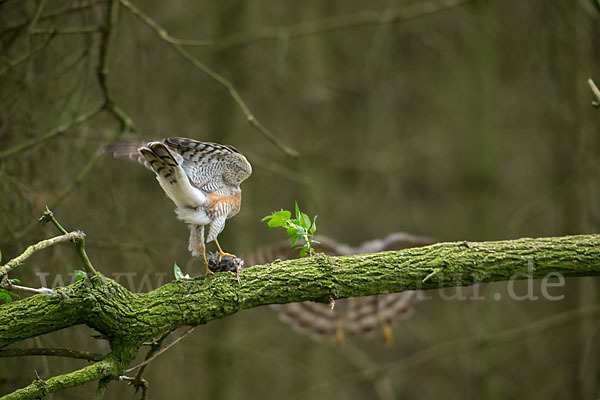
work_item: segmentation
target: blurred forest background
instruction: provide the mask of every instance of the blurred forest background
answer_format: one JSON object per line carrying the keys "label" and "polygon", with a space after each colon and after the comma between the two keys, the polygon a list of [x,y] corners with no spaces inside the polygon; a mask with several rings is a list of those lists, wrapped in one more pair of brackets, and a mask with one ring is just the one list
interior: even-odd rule
{"label": "blurred forest background", "polygon": [[[440,241],[488,240],[598,232],[600,224],[600,111],[591,107],[592,95],[586,83],[588,76],[600,82],[599,9],[596,1],[454,1],[384,0],[288,1],[250,0],[138,2],[134,5],[168,31],[161,35],[121,3],[108,53],[102,45],[108,2],[100,0],[4,0],[0,5],[0,246],[5,260],[19,254],[29,244],[57,234],[53,228],[35,223],[47,203],[67,229],[82,229],[87,235],[88,252],[96,268],[106,275],[132,273],[132,281],[119,280],[130,289],[145,291],[171,280],[175,260],[188,274],[201,274],[204,268],[187,251],[188,228],[174,216],[173,207],[149,171],[132,163],[102,156],[102,148],[112,140],[135,140],[181,136],[233,145],[248,157],[255,171],[245,184],[241,214],[229,221],[220,239],[225,251],[243,255],[282,238],[282,232],[270,231],[260,219],[274,210],[293,208],[294,199],[311,215],[319,214],[319,233],[353,245],[398,231],[430,236]],[[532,284],[537,301],[508,299],[506,283],[488,285],[480,291],[485,300],[446,300],[447,292],[427,292],[432,298],[419,304],[413,317],[394,324],[395,345],[388,349],[379,336],[350,338],[341,346],[293,332],[267,307],[246,311],[201,327],[149,365],[150,399],[314,399],[421,399],[597,399],[600,395],[599,318],[581,318],[575,310],[599,304],[599,279],[572,279],[550,293],[565,296],[560,302],[542,299],[539,282]],[[86,365],[82,360],[40,358],[0,359],[0,394],[30,383],[37,375],[45,378]],[[42,251],[15,275],[25,285],[40,286],[40,276],[47,276],[48,284],[80,267],[74,251],[64,246]],[[29,341],[26,345],[107,351],[105,341],[92,339],[92,330],[80,326]],[[259,122],[300,156],[289,157],[249,123],[235,99],[239,95]],[[125,383],[111,383],[106,398],[139,398]],[[86,399],[96,386],[86,385],[47,398]],[[97,72],[104,58],[108,73],[105,91]],[[108,92],[118,108],[100,110]],[[233,93],[217,82],[224,77],[233,87]],[[515,292],[526,293],[527,282],[520,282]],[[121,127],[129,117],[135,130]],[[206,75],[205,65],[221,76]]]}

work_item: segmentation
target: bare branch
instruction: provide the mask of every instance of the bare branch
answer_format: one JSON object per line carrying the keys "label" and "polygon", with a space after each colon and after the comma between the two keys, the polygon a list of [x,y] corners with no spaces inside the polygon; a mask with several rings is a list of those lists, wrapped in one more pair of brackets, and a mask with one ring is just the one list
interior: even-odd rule
{"label": "bare branch", "polygon": [[117,363],[112,357],[95,363],[82,369],[61,375],[47,379],[48,380],[37,379],[31,384],[23,388],[17,390],[1,398],[1,400],[12,400],[35,399],[43,397],[50,393],[54,393],[72,387],[95,381],[102,378],[111,376],[117,373]]}
{"label": "bare branch", "polygon": [[47,132],[36,138],[20,143],[9,149],[0,152],[0,160],[13,156],[25,150],[32,148],[58,136],[63,134],[72,128],[91,119],[97,115],[102,111],[102,107],[97,106],[82,114],[76,117],[70,121],[54,129]]}
{"label": "bare branch", "polygon": [[590,88],[596,99],[596,101],[593,101],[592,104],[595,107],[600,107],[600,91],[594,81],[590,78],[588,78],[587,82]]}
{"label": "bare branch", "polygon": [[[210,78],[227,89],[230,95],[246,117],[249,124],[253,127],[278,148],[287,155],[292,157],[296,157],[300,154],[286,145],[282,142],[269,130],[260,123],[252,113],[233,84],[222,76],[207,66],[189,52],[180,44],[167,41],[167,43],[194,66]],[[161,33],[166,31],[159,24],[127,0],[121,0],[121,3],[126,7],[137,17],[154,30],[155,30],[160,37],[164,39]]]}
{"label": "bare branch", "polygon": [[[106,3],[106,1],[92,1],[88,2],[81,2],[74,5],[68,4],[67,6],[39,17],[38,20],[42,20],[55,19],[59,17],[73,13],[79,12],[93,7],[100,4]],[[32,22],[28,19],[26,19],[5,28],[0,32],[0,36],[18,29],[28,26]]]}
{"label": "bare branch", "polygon": [[51,289],[43,287],[38,289],[34,288],[17,285],[10,282],[10,279],[3,287],[8,290],[15,290],[32,293],[36,294],[55,295],[55,292]]}
{"label": "bare branch", "polygon": [[147,398],[148,393],[149,385],[148,381],[145,379],[140,379],[136,383],[137,376],[134,378],[126,376],[120,376],[118,380],[127,381],[134,386],[136,392],[141,388],[142,392],[141,395],[140,400],[146,400]]}
{"label": "bare branch", "polygon": [[389,9],[382,11],[372,11],[343,15],[325,19],[307,22],[292,26],[272,27],[266,27],[253,31],[245,32],[214,40],[215,45],[206,52],[210,54],[237,47],[268,40],[277,40],[283,38],[289,39],[302,37],[321,33],[372,25],[378,25],[382,23],[400,23],[437,13],[472,2],[474,0],[441,0],[420,2],[416,4],[398,9]]}
{"label": "bare branch", "polygon": [[39,18],[40,17],[47,0],[41,0],[31,21],[29,24],[28,29],[30,33],[35,29],[35,25],[36,25]]}
{"label": "bare branch", "polygon": [[92,25],[93,26],[75,27],[64,28],[42,29],[36,29],[30,32],[31,35],[68,35],[75,34],[96,33],[101,32],[103,28],[102,26]]}
{"label": "bare branch", "polygon": [[[91,275],[96,275],[97,273],[90,261],[85,250],[85,235],[83,232],[77,231],[78,235],[77,237],[73,239],[76,251],[82,262],[84,268],[87,273]],[[41,222],[46,222],[50,221],[56,226],[59,231],[64,233],[66,231],[61,225],[55,218],[51,210],[47,206],[45,212],[39,220]]]}
{"label": "bare branch", "polygon": [[100,379],[98,383],[98,386],[95,395],[94,399],[97,400],[102,400],[106,391],[111,380],[109,379]]}
{"label": "bare branch", "polygon": [[62,242],[74,241],[81,237],[84,234],[81,232],[73,232],[65,234],[49,239],[43,240],[35,244],[30,246],[20,255],[10,260],[10,261],[0,268],[0,283],[4,280],[7,274],[18,267],[28,258],[36,252]]}
{"label": "bare branch", "polygon": [[90,361],[99,361],[103,359],[105,355],[90,352],[59,348],[16,348],[14,349],[0,349],[0,358],[9,357],[38,356],[48,356],[65,357],[78,359],[82,359]]}
{"label": "bare branch", "polygon": [[178,338],[176,339],[171,343],[167,346],[158,351],[149,358],[143,362],[133,367],[127,369],[125,372],[130,372],[138,368],[144,367],[145,366],[151,362],[157,357],[179,342],[189,334],[195,330],[195,327],[191,327]]}
{"label": "bare branch", "polygon": [[361,377],[369,377],[377,373],[386,373],[395,368],[409,368],[416,365],[422,364],[459,351],[494,345],[509,344],[514,344],[515,340],[547,332],[556,327],[585,318],[597,318],[600,314],[600,306],[594,306],[565,312],[529,324],[488,335],[463,338],[448,341],[417,351],[394,362],[383,365],[375,365],[350,374],[344,375],[334,380],[329,380],[313,387],[299,394],[304,395],[332,385],[340,384],[348,380],[355,380]]}
{"label": "bare branch", "polygon": [[[164,341],[174,330],[168,330],[150,344],[151,348],[147,353],[144,359],[146,361],[153,357],[160,349]],[[141,366],[136,375],[132,381],[132,383],[136,388],[136,392],[142,385],[142,380],[143,382],[142,376],[148,364]]]}
{"label": "bare branch", "polygon": [[[52,40],[53,36],[51,35],[43,42],[29,51],[25,54],[15,60],[2,61],[8,65],[0,70],[0,76],[1,76],[12,68],[25,61],[32,57],[35,54],[46,47]],[[2,157],[2,153],[0,153],[0,160]]]}

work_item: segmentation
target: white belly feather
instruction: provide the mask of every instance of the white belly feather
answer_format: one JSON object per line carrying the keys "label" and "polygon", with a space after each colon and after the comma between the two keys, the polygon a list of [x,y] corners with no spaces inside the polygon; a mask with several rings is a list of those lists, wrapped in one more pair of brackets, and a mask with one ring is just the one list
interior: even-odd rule
{"label": "white belly feather", "polygon": [[175,211],[179,219],[189,224],[201,225],[205,225],[211,222],[210,218],[204,208],[207,202],[205,193],[192,185],[182,168],[179,165],[176,169],[176,183],[171,183],[166,179],[157,174],[156,177],[160,185],[169,198],[175,203],[176,207]]}

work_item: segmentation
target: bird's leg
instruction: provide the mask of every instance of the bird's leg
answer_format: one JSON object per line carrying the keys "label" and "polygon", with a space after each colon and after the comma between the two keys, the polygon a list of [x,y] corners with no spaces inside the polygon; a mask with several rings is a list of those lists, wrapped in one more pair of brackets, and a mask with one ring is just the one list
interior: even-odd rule
{"label": "bird's leg", "polygon": [[206,247],[204,243],[201,244],[202,253],[205,264],[206,271],[206,275],[210,275],[215,273],[214,272],[210,270],[206,256]]}
{"label": "bird's leg", "polygon": [[196,257],[202,254],[205,265],[206,271],[207,275],[214,273],[209,269],[206,253],[206,248],[204,234],[204,225],[194,225],[190,224],[190,237],[188,249],[192,254],[192,256]]}
{"label": "bird's leg", "polygon": [[232,258],[236,258],[236,256],[232,254],[228,253],[225,253],[221,248],[219,244],[217,239],[214,239],[215,242],[219,252],[219,257],[218,261],[220,262],[222,257],[224,256],[228,256]]}

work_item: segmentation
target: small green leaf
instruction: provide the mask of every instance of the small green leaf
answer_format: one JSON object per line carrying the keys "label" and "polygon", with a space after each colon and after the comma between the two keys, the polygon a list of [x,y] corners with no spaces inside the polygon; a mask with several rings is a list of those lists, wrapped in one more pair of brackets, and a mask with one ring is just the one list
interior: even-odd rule
{"label": "small green leaf", "polygon": [[318,216],[317,214],[314,218],[309,230],[311,234],[314,234],[316,230],[316,221]]}
{"label": "small green leaf", "polygon": [[184,275],[182,271],[175,261],[174,266],[174,271],[175,279],[179,281],[179,280],[186,279],[191,279],[188,273]]}
{"label": "small green leaf", "polygon": [[290,237],[294,236],[298,234],[298,230],[295,226],[294,228],[290,228],[286,229],[286,234]]}
{"label": "small green leaf", "polygon": [[174,271],[175,279],[178,280],[182,279],[183,278],[183,274],[180,268],[175,261],[174,266]]}
{"label": "small green leaf", "polygon": [[9,279],[10,283],[13,284],[19,285],[20,284],[20,280],[18,279]]}
{"label": "small green leaf", "polygon": [[291,247],[295,246],[297,241],[303,237],[301,235],[297,235],[292,237],[291,238]]}
{"label": "small green leaf", "polygon": [[[290,239],[292,248],[299,250],[301,256],[311,255],[314,253],[311,247],[311,243],[318,243],[312,239],[316,230],[316,217],[311,221],[310,217],[305,213],[301,212],[297,202],[295,202],[294,208],[295,218],[291,218],[292,212],[281,210],[263,218],[262,221],[267,221],[269,227],[280,227],[286,230],[286,234]],[[301,240],[303,241],[302,245],[294,247]]]}
{"label": "small green leaf", "polygon": [[308,215],[304,213],[302,213],[301,216],[301,220],[300,225],[307,229],[308,230],[311,225],[311,221]]}
{"label": "small green leaf", "polygon": [[81,270],[75,270],[75,277],[77,281],[79,281],[84,279],[87,277],[87,273],[85,271]]}
{"label": "small green leaf", "polygon": [[0,300],[4,300],[6,303],[10,303],[12,301],[12,297],[16,297],[18,298],[20,297],[18,294],[8,291],[4,289],[0,289]]}
{"label": "small green leaf", "polygon": [[269,227],[278,227],[285,226],[291,215],[290,211],[285,211],[281,210],[283,211],[274,212],[272,215],[264,217],[262,220],[263,221],[267,220],[268,222],[267,223]]}

